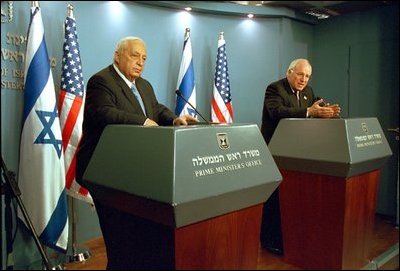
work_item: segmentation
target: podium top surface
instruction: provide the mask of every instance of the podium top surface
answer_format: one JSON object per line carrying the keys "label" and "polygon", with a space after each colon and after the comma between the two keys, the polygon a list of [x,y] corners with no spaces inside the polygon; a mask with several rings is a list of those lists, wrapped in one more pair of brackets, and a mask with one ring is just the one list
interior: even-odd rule
{"label": "podium top surface", "polygon": [[[177,209],[187,207],[191,214],[185,215],[184,221],[191,221],[216,215],[235,209],[248,207],[265,201],[283,179],[256,124],[236,124],[234,125],[201,125],[170,127],[147,127],[131,125],[110,125],[106,127],[83,177],[85,181],[170,205]],[[223,199],[223,203],[218,199]]]}
{"label": "podium top surface", "polygon": [[279,168],[298,171],[316,173],[343,177],[347,177],[380,168],[383,164],[392,154],[391,150],[377,118],[322,119],[310,118],[288,118],[280,121],[277,127],[268,147],[276,162]]}

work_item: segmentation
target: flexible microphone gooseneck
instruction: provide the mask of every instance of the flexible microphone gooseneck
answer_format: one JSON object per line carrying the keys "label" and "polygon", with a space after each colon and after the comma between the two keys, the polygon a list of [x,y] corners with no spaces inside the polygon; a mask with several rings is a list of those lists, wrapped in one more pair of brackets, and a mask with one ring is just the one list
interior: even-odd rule
{"label": "flexible microphone gooseneck", "polygon": [[175,92],[175,93],[191,106],[195,111],[207,124],[212,124],[207,120],[206,120],[200,112],[185,98],[182,93],[178,88]]}

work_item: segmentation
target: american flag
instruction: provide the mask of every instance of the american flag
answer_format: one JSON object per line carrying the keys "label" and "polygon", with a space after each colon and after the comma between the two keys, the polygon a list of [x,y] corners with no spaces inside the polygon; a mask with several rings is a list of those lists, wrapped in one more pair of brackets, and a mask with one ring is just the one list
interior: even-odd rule
{"label": "american flag", "polygon": [[218,45],[218,53],[216,61],[216,67],[212,101],[211,104],[211,114],[212,122],[219,123],[233,123],[233,112],[231,96],[226,53],[225,46],[225,42],[222,31],[219,36]]}
{"label": "american flag", "polygon": [[60,121],[62,129],[63,149],[65,154],[66,184],[67,191],[70,196],[86,201],[93,204],[92,198],[86,189],[82,187],[77,183],[75,178],[76,172],[76,158],[77,150],[82,133],[83,114],[85,95],[85,91],[82,70],[79,47],[75,20],[72,16],[68,16],[65,21],[65,38],[63,48],[62,71],[60,90],[59,108],[60,116]]}
{"label": "american flag", "polygon": [[[56,93],[45,40],[44,29],[40,7],[35,6],[31,8],[31,18],[28,33],[25,62],[25,78],[23,123],[20,148],[20,159],[18,175],[18,181],[21,192],[21,198],[28,214],[41,242],[47,246],[65,253],[67,249],[68,239],[68,221],[64,161],[64,157],[62,149],[62,138],[56,103]],[[29,222],[25,220],[23,212],[18,207],[18,215],[28,227]]]}

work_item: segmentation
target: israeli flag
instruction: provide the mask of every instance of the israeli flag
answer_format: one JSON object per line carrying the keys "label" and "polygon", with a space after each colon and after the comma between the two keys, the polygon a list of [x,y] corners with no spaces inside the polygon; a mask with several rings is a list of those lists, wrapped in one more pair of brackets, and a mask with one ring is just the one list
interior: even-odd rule
{"label": "israeli flag", "polygon": [[[25,82],[23,124],[20,145],[20,157],[18,181],[21,192],[21,197],[29,216],[42,244],[65,253],[67,248],[68,240],[68,224],[64,160],[62,149],[62,138],[58,113],[56,102],[55,89],[46,46],[41,12],[39,7],[31,7],[31,19],[28,34],[25,65]],[[18,216],[27,224],[20,210],[18,210]]]}
{"label": "israeli flag", "polygon": [[[194,72],[192,55],[192,51],[190,35],[190,30],[191,29],[187,28],[185,34],[184,41],[183,54],[181,62],[180,69],[178,77],[177,88],[181,91],[182,95],[194,107],[196,107],[196,92],[195,87]],[[190,115],[196,118],[198,118],[197,114],[193,108],[181,97],[177,96],[175,112],[176,116]]]}

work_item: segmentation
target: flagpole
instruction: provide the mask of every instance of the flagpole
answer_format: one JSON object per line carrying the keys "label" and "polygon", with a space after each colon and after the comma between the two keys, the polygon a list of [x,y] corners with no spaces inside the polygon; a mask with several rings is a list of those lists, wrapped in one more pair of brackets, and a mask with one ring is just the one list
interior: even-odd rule
{"label": "flagpole", "polygon": [[[71,213],[72,235],[72,254],[69,258],[69,262],[82,262],[87,260],[91,255],[89,251],[88,250],[83,252],[78,253],[77,250],[77,224],[76,220],[77,216],[75,209],[75,198],[70,196]],[[67,6],[67,17],[74,19],[73,9],[74,9],[73,5],[69,4]]]}
{"label": "flagpole", "polygon": [[190,35],[190,28],[187,28],[185,29],[184,40],[187,40],[188,37],[189,39]]}
{"label": "flagpole", "polygon": [[70,196],[69,195],[70,200],[71,210],[72,236],[72,254],[69,258],[69,262],[82,262],[87,260],[91,255],[89,251],[87,250],[83,252],[77,252],[77,240],[76,242],[77,237],[76,230],[77,228],[75,206],[75,198]]}

